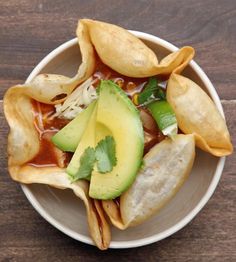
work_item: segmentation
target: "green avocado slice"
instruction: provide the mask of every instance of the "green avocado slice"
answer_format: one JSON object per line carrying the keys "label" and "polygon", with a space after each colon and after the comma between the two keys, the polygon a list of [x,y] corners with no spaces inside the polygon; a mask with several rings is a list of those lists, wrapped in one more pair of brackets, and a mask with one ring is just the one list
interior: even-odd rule
{"label": "green avocado slice", "polygon": [[108,173],[102,174],[97,171],[92,172],[90,183],[89,196],[96,199],[113,199],[119,196],[132,184],[141,165],[142,161],[144,145],[144,137],[142,124],[140,117],[139,112],[123,90],[113,82],[108,80],[101,81],[97,110],[96,123],[97,130],[96,131],[96,143],[108,134],[112,135],[116,144],[116,152],[117,164],[114,166],[112,171]]}
{"label": "green avocado slice", "polygon": [[85,150],[89,147],[94,148],[96,145],[95,129],[96,125],[97,105],[97,103],[95,103],[95,107],[89,120],[88,123],[87,127],[85,129],[80,141],[72,158],[68,166],[67,167],[66,171],[72,178],[76,176],[77,172],[79,171],[80,163],[80,159]]}
{"label": "green avocado slice", "polygon": [[94,110],[97,101],[93,101],[89,106],[62,129],[52,137],[52,142],[60,149],[64,151],[74,152],[75,151],[88,124],[90,118]]}

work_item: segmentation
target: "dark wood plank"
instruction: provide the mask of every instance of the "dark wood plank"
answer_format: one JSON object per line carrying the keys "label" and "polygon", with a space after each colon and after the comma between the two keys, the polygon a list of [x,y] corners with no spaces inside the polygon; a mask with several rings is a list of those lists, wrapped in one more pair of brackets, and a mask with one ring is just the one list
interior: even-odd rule
{"label": "dark wood plank", "polygon": [[[236,178],[235,174],[236,166],[236,154],[231,155],[227,160],[223,175],[215,193],[206,206],[190,224],[180,231],[167,239],[151,245],[135,249],[121,250],[109,250],[105,252],[101,252],[94,247],[86,245],[69,238],[48,224],[33,208],[28,202],[22,192],[19,185],[11,180],[8,175],[7,170],[6,140],[7,130],[6,122],[3,115],[2,102],[0,104],[0,129],[1,133],[0,160],[1,165],[0,188],[0,261],[32,261],[33,258],[37,261],[99,261],[111,261],[119,256],[119,261],[232,261],[236,261],[236,253],[235,249],[236,243],[235,225],[236,219],[235,215],[236,211],[235,202]],[[224,101],[223,103],[228,125],[231,133],[234,145],[236,145],[236,122],[235,101]]]}
{"label": "dark wood plank", "polygon": [[50,51],[62,43],[74,37],[76,25],[79,18],[87,17],[115,23],[127,28],[147,32],[163,38],[180,47],[184,45],[192,45],[196,50],[196,61],[201,65],[215,85],[222,99],[236,99],[236,93],[235,85],[236,79],[236,69],[235,65],[236,53],[236,36],[235,32],[236,24],[236,0],[201,0],[197,1],[193,0],[166,0],[146,1],[124,0],[116,1],[100,0],[102,1],[64,0],[51,1],[41,0],[9,0],[0,2],[0,76],[1,82],[0,97],[5,92],[6,88],[17,82],[23,83],[27,76],[38,62]]}

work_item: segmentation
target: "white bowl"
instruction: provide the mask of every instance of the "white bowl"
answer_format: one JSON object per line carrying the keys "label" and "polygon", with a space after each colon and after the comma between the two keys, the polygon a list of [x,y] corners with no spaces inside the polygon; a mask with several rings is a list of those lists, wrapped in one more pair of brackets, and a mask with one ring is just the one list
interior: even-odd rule
{"label": "white bowl", "polygon": [[[204,206],[212,195],[219,181],[225,162],[225,157],[219,158],[214,157],[202,151],[197,150],[197,154],[192,171],[188,179],[174,198],[157,214],[143,224],[139,226],[122,231],[112,228],[112,240],[109,248],[128,248],[142,246],[158,241],[167,237],[178,231],[190,222]],[[87,227],[87,219],[85,209],[82,202],[69,190],[59,190],[44,185],[35,184],[31,185],[21,185],[26,196],[35,209],[50,223],[59,230],[71,237],[82,242],[93,245]],[[58,47],[45,57],[35,68],[29,76],[26,82],[30,82],[38,73],[55,73],[70,76],[75,75],[81,60],[77,39],[73,39]],[[212,98],[221,114],[224,116],[222,107],[218,96],[214,87],[202,69],[194,62],[193,60],[185,70],[184,74],[199,84]],[[169,53],[179,49],[175,46],[157,37],[145,33],[134,31],[130,31],[135,35],[144,41],[153,51],[157,53],[159,59]]]}

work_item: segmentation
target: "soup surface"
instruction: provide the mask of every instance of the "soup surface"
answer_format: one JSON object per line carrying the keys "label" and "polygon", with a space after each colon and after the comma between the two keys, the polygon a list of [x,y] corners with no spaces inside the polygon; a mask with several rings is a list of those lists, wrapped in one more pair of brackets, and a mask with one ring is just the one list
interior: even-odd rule
{"label": "soup surface", "polygon": [[[51,141],[52,136],[66,125],[71,120],[57,117],[52,117],[56,111],[54,106],[42,103],[32,100],[34,119],[35,119],[34,124],[39,134],[40,144],[40,149],[38,153],[28,164],[40,167],[41,166],[53,166],[66,167],[72,157],[72,153],[64,152],[54,146],[54,145]],[[133,101],[135,95],[141,92],[148,80],[147,78],[132,78],[124,76],[114,71],[104,64],[97,57],[97,61],[94,73],[92,77],[96,80],[94,86],[97,87],[101,79],[106,79],[113,80],[117,84],[125,91],[129,98]],[[145,142],[144,155],[156,144],[163,140],[164,138],[155,121],[147,110],[143,108],[139,108],[144,130]]]}

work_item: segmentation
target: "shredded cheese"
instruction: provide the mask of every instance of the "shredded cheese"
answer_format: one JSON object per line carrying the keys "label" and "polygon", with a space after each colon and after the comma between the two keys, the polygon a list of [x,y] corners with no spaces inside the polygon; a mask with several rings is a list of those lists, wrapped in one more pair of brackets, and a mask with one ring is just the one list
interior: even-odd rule
{"label": "shredded cheese", "polygon": [[93,85],[97,80],[90,77],[73,91],[67,98],[64,102],[65,103],[55,105],[56,113],[51,117],[57,117],[61,118],[72,119],[74,118],[86,108],[93,100],[97,99],[97,95],[95,87]]}

